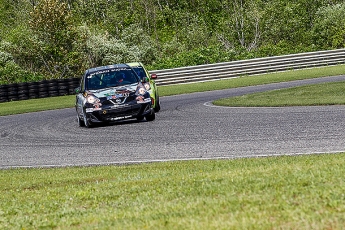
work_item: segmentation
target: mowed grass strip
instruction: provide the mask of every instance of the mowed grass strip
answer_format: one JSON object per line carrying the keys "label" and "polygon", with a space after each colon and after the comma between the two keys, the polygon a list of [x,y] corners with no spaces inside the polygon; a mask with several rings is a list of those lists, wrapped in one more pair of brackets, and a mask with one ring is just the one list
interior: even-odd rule
{"label": "mowed grass strip", "polygon": [[345,153],[301,156],[292,156],[223,160],[174,162],[120,166],[32,169],[13,169],[0,171],[0,202],[0,229],[170,229],[342,229],[345,225],[345,166]]}
{"label": "mowed grass strip", "polygon": [[33,112],[45,111],[50,110],[68,108],[73,107],[75,103],[75,96],[73,95],[67,95],[69,96],[49,97],[47,98],[33,99],[18,101],[14,101],[2,103],[0,103],[0,116],[4,116],[9,115],[26,113]]}
{"label": "mowed grass strip", "polygon": [[[232,79],[212,81],[210,82],[185,84],[162,86],[158,86],[159,93],[160,97],[187,93],[200,92],[224,89],[257,85],[306,79],[331,76],[341,75],[345,73],[345,65],[336,65],[338,66],[333,66],[309,69],[295,70],[251,76],[243,76]],[[75,103],[75,95],[68,95],[70,96],[53,97],[38,99],[0,103],[0,116],[30,112],[67,108],[73,107]]]}
{"label": "mowed grass strip", "polygon": [[329,105],[345,105],[345,82],[334,82],[332,83],[325,83],[313,85],[303,86],[285,89],[276,90],[260,93],[249,94],[241,96],[220,99],[213,102],[214,105],[224,106],[243,107],[252,107],[295,106],[306,106]]}

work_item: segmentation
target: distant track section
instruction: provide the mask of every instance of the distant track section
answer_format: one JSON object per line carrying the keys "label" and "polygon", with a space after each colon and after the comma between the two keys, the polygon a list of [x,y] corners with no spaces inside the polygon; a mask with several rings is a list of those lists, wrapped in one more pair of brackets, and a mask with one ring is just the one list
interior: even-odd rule
{"label": "distant track section", "polygon": [[150,71],[151,74],[157,74],[158,78],[156,81],[157,85],[168,85],[188,83],[198,82],[213,81],[222,79],[235,78],[242,76],[261,74],[291,70],[295,69],[299,69],[319,67],[337,65],[345,63],[345,49],[338,49],[336,50],[332,50],[313,52],[295,54],[289,55],[268,57],[264,58],[259,58],[237,61],[227,62],[212,64],[192,66],[178,68],[158,70]]}

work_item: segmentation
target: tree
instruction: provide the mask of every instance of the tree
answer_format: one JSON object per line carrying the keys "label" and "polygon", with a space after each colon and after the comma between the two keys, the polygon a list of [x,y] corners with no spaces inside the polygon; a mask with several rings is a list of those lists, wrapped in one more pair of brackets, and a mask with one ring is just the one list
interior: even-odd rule
{"label": "tree", "polygon": [[313,40],[317,46],[325,48],[331,47],[334,48],[345,48],[345,17],[344,19],[345,11],[345,3],[338,4],[322,7],[317,11],[312,33],[313,31]]}
{"label": "tree", "polygon": [[218,34],[218,39],[228,48],[240,48],[249,51],[255,50],[259,46],[262,32],[261,26],[262,24],[262,11],[260,3],[262,1],[254,0],[235,0],[233,1],[227,1],[224,7],[225,14],[222,19],[220,23],[223,27],[219,29],[223,31]]}
{"label": "tree", "polygon": [[64,57],[68,57],[68,53],[72,51],[73,38],[75,34],[73,25],[71,19],[71,13],[68,9],[67,4],[58,0],[42,0],[36,5],[31,13],[31,18],[29,23],[31,29],[35,32],[37,39],[42,45],[38,46],[39,52],[38,54],[41,60],[41,64],[45,72],[53,78],[61,78],[65,76],[69,70],[70,67],[68,61]]}

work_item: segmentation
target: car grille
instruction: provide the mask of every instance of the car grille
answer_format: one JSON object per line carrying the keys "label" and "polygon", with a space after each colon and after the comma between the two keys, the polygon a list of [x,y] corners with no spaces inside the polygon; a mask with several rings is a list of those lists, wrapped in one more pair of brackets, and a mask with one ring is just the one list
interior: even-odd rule
{"label": "car grille", "polygon": [[98,111],[98,113],[94,115],[100,120],[106,121],[113,120],[113,118],[121,118],[131,116],[137,116],[141,111],[141,106],[135,105],[137,106],[127,106],[125,107],[107,110],[105,114],[103,111]]}
{"label": "car grille", "polygon": [[124,98],[119,98],[115,99],[112,99],[103,101],[102,104],[103,105],[108,105],[110,106],[115,104],[119,104],[123,102],[124,100]]}
{"label": "car grille", "polygon": [[112,99],[107,100],[108,99],[104,98],[105,100],[101,100],[102,105],[109,106],[116,104],[127,103],[131,101],[135,101],[135,95],[130,95],[130,96],[126,98],[127,97],[120,97]]}

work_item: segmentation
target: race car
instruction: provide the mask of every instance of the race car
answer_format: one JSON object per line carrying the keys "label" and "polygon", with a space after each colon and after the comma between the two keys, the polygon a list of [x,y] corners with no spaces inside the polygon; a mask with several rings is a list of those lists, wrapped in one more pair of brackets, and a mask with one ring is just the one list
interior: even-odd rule
{"label": "race car", "polygon": [[151,121],[155,120],[155,110],[153,106],[155,100],[151,98],[150,92],[151,84],[148,79],[142,80],[131,66],[127,64],[113,64],[115,65],[102,66],[93,68],[86,70],[80,81],[80,85],[76,90],[76,99],[75,106],[77,114],[77,118],[79,126],[84,126],[88,128],[97,123],[115,121],[127,119],[136,119],[141,121],[145,118],[147,121]]}

